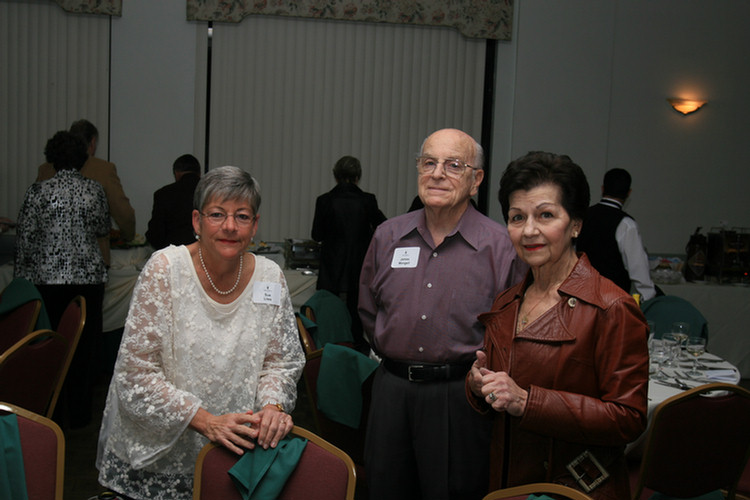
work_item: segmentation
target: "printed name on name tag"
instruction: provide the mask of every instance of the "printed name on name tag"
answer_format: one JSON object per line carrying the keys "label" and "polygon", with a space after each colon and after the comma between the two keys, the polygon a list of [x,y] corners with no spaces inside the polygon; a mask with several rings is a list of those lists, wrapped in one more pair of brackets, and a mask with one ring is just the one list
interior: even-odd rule
{"label": "printed name on name tag", "polygon": [[394,249],[394,252],[391,264],[391,268],[415,268],[417,267],[420,250],[420,247],[402,247]]}
{"label": "printed name on name tag", "polygon": [[253,302],[263,304],[280,305],[281,290],[281,286],[279,283],[265,282],[255,282],[253,289]]}

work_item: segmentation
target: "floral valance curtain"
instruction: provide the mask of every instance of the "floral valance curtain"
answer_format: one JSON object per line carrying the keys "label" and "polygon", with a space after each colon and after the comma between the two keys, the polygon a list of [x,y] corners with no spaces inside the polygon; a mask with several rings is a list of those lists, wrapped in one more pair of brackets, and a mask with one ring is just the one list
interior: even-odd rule
{"label": "floral valance curtain", "polygon": [[77,13],[94,14],[122,16],[122,0],[54,0],[58,5],[68,12]]}
{"label": "floral valance curtain", "polygon": [[506,40],[511,39],[513,0],[303,0],[187,0],[187,18],[191,21],[206,21],[239,22],[246,16],[260,14],[342,20],[440,26],[456,28],[467,37]]}

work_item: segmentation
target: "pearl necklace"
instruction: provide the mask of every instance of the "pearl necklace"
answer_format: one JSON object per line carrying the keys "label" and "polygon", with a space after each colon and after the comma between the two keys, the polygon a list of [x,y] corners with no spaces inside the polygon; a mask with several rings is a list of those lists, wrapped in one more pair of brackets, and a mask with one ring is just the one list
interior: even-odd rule
{"label": "pearl necklace", "polygon": [[243,263],[243,257],[240,253],[240,257],[239,268],[237,278],[234,284],[230,289],[226,291],[222,291],[217,288],[212,279],[208,271],[203,259],[201,247],[199,245],[199,257],[202,267],[211,286],[218,294],[223,295],[227,295],[232,293],[237,287],[240,281]]}

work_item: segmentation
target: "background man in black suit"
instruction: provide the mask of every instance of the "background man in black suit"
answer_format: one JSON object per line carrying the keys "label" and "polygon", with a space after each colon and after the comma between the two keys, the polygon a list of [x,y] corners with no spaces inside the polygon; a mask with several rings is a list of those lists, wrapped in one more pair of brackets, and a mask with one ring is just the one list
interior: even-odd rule
{"label": "background man in black suit", "polygon": [[357,348],[366,351],[368,346],[363,337],[361,324],[357,310],[358,298],[358,284],[361,267],[375,228],[387,218],[379,209],[375,195],[364,192],[357,185],[361,177],[362,169],[359,159],[351,156],[344,156],[338,160],[333,169],[333,173],[337,184],[333,189],[317,198],[311,238],[321,243],[320,265],[317,288],[327,290],[340,296],[346,303],[352,318],[352,334]]}
{"label": "background man in black suit", "polygon": [[195,241],[192,223],[193,195],[201,173],[199,161],[193,155],[185,154],[176,159],[173,165],[173,171],[175,182],[161,188],[155,192],[151,217],[146,234],[146,238],[151,246],[158,250],[171,244],[178,245],[187,244]]}

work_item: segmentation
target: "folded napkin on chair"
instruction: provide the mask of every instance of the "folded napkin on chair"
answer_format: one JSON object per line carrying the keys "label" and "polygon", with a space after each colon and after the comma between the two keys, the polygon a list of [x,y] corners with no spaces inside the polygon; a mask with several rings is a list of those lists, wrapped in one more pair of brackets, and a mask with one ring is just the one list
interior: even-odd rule
{"label": "folded napkin on chair", "polygon": [[362,384],[378,366],[378,362],[351,348],[334,344],[326,344],[323,350],[317,384],[318,408],[330,419],[356,429],[360,425],[362,409]]}
{"label": "folded napkin on chair", "polygon": [[297,437],[287,438],[281,441],[277,447],[265,449],[258,447],[252,450],[246,450],[243,455],[228,472],[233,480],[244,500],[277,498],[284,487],[287,480],[294,470],[307,444],[307,439]]}
{"label": "folded napkin on chair", "polygon": [[[352,320],[345,303],[337,296],[326,290],[320,289],[299,308],[305,326],[310,332],[316,344],[320,348],[329,343],[353,342],[353,337],[351,331]],[[306,318],[306,309],[311,309],[317,321],[313,322]]]}
{"label": "folded napkin on chair", "polygon": [[2,443],[2,453],[0,453],[0,498],[8,499],[27,500],[28,496],[27,494],[25,474],[17,417],[14,413],[0,416],[0,443]]}

